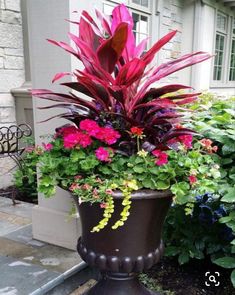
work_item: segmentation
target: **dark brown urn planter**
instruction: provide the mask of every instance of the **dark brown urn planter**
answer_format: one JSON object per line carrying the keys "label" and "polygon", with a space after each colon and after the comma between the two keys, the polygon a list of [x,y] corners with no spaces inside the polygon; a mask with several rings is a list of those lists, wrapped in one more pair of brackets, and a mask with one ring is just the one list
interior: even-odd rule
{"label": "dark brown urn planter", "polygon": [[107,226],[98,233],[91,233],[92,228],[97,225],[102,218],[103,209],[100,208],[99,204],[82,203],[79,207],[79,212],[82,225],[82,236],[79,238],[77,248],[78,252],[84,261],[89,265],[100,270],[102,274],[102,279],[86,294],[93,295],[138,295],[157,294],[146,289],[138,280],[137,274],[150,268],[159,261],[163,253],[163,242],[161,238],[162,229],[165,217],[172,201],[172,194],[168,191],[139,190],[132,194],[132,202],[130,216],[123,226],[113,231],[111,227],[120,217],[120,213],[122,210],[122,196],[121,192],[115,192],[114,197],[115,211]]}

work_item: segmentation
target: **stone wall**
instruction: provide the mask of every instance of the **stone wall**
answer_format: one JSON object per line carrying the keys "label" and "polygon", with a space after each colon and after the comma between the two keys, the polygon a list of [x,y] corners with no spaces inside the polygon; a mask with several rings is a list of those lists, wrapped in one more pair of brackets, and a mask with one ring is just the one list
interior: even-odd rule
{"label": "stone wall", "polygon": [[[11,89],[21,86],[25,80],[24,67],[22,25],[22,20],[20,10],[20,0],[0,0],[0,126],[8,126],[15,122],[15,104],[14,99],[10,93]],[[11,179],[11,172],[9,172],[14,165],[10,159],[4,159],[0,158],[0,188],[9,186]]]}
{"label": "stone wall", "polygon": [[[181,54],[181,41],[183,26],[183,4],[184,0],[166,0],[162,1],[161,24],[160,23],[161,29],[161,34],[162,36],[168,33],[172,30],[178,30],[178,32],[171,42],[167,43],[164,47],[161,52],[160,63],[168,61],[166,60],[171,60],[176,58],[180,56]],[[172,75],[166,80],[172,80],[177,81],[178,79],[177,73],[176,75]]]}

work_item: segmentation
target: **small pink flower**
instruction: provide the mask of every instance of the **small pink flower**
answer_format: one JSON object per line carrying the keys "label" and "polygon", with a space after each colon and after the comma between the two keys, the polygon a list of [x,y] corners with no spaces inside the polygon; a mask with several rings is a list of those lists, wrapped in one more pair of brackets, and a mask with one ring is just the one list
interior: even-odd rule
{"label": "small pink flower", "polygon": [[112,189],[106,189],[106,192],[105,190],[106,194],[110,195],[114,194],[113,193]]}
{"label": "small pink flower", "polygon": [[69,189],[72,191],[76,190],[74,189],[79,189],[80,188],[79,184],[75,183],[73,183],[70,187]]}
{"label": "small pink flower", "polygon": [[76,180],[78,180],[82,179],[82,176],[81,175],[77,175],[73,178]]}
{"label": "small pink flower", "polygon": [[70,133],[72,134],[68,134],[64,136],[64,147],[68,149],[70,149],[77,145],[79,142],[80,138],[79,133]]}
{"label": "small pink flower", "polygon": [[110,145],[116,143],[116,142],[121,136],[119,132],[110,127],[102,127],[104,128],[100,128],[99,132],[97,133],[95,137],[100,140]]}
{"label": "small pink flower", "polygon": [[72,133],[76,133],[78,130],[79,129],[75,126],[73,125],[69,125],[64,127],[59,128],[56,134],[58,136],[64,136]]}
{"label": "small pink flower", "polygon": [[47,143],[42,143],[42,145],[46,151],[51,151],[49,150],[53,149],[53,145],[51,143],[45,144]]}
{"label": "small pink flower", "polygon": [[105,203],[101,203],[100,206],[100,208],[107,208],[107,204]]}
{"label": "small pink flower", "polygon": [[156,150],[152,151],[152,154],[157,157],[157,160],[155,162],[156,165],[161,166],[168,163],[168,154],[165,153],[160,150]]}
{"label": "small pink flower", "polygon": [[189,178],[189,181],[191,185],[192,185],[197,182],[197,179],[195,175],[191,175],[187,178]]}
{"label": "small pink flower", "polygon": [[25,148],[25,151],[29,153],[33,152],[35,149],[35,147],[33,146],[29,146]]}
{"label": "small pink flower", "polygon": [[86,119],[81,121],[79,126],[81,130],[83,130],[87,132],[90,136],[94,136],[94,138],[99,131],[100,131],[100,127],[99,126],[94,120]]}
{"label": "small pink flower", "polygon": [[98,160],[106,162],[110,162],[110,156],[108,150],[102,147],[98,147],[100,148],[96,149],[95,154]]}
{"label": "small pink flower", "polygon": [[182,135],[178,137],[180,142],[185,146],[185,148],[189,149],[193,147],[192,146],[193,136],[191,135]]}
{"label": "small pink flower", "polygon": [[80,145],[84,148],[85,148],[93,143],[92,142],[92,141],[89,135],[87,134],[81,134],[80,137],[79,141],[79,145]]}
{"label": "small pink flower", "polygon": [[83,184],[85,185],[82,185],[82,189],[85,190],[90,190],[92,188],[91,185],[87,184]]}

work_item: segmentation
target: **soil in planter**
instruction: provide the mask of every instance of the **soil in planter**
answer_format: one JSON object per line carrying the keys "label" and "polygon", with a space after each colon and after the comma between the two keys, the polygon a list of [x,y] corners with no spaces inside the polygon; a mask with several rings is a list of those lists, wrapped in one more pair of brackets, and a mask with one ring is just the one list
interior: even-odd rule
{"label": "soil in planter", "polygon": [[21,192],[14,186],[10,186],[10,187],[2,189],[0,189],[0,197],[5,197],[13,199],[12,198],[12,192],[14,189],[15,193],[15,201],[21,201],[29,203],[37,204],[38,203],[38,199],[37,194],[36,192],[35,195],[31,193],[32,194],[27,194],[27,190],[23,191],[25,192]]}
{"label": "soil in planter", "polygon": [[[154,291],[163,291],[162,294],[167,295],[235,295],[235,290],[232,285],[230,279],[231,270],[224,269],[211,263],[211,261],[207,260],[195,260],[187,264],[180,266],[176,260],[167,258],[163,258],[160,262],[147,272],[147,280],[144,273],[142,282],[146,282],[149,288],[154,288],[154,282],[156,287]],[[216,283],[214,282],[209,282],[209,274],[206,278],[206,272],[210,272],[210,275],[214,275]],[[219,272],[220,275],[219,278],[215,272]],[[206,282],[211,285],[206,287]],[[219,287],[214,285],[219,283]]]}

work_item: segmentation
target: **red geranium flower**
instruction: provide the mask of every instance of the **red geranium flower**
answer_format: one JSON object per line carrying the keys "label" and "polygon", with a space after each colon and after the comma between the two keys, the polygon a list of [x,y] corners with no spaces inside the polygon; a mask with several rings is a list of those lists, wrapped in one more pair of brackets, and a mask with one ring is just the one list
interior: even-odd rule
{"label": "red geranium flower", "polygon": [[189,181],[191,185],[192,185],[197,182],[197,179],[195,175],[190,175],[189,177]]}
{"label": "red geranium flower", "polygon": [[137,136],[141,136],[143,133],[144,128],[134,127],[133,127],[130,129],[132,134]]}

